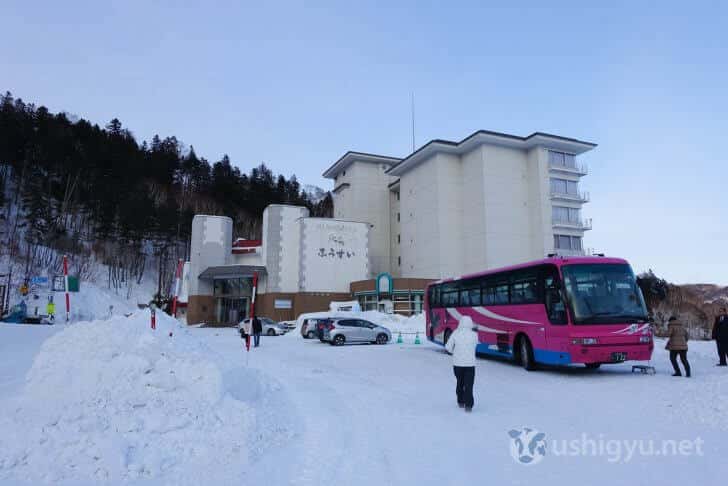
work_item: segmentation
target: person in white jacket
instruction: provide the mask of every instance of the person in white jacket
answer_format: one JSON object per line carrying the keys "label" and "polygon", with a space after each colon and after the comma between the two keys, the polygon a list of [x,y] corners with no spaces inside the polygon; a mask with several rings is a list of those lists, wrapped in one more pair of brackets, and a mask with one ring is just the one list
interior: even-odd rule
{"label": "person in white jacket", "polygon": [[470,412],[474,404],[473,389],[475,374],[476,352],[476,347],[478,343],[477,328],[469,316],[463,316],[460,321],[458,326],[448,340],[445,346],[446,350],[453,356],[453,363],[454,373],[457,381],[456,388],[456,393],[458,406],[465,409],[465,411]]}

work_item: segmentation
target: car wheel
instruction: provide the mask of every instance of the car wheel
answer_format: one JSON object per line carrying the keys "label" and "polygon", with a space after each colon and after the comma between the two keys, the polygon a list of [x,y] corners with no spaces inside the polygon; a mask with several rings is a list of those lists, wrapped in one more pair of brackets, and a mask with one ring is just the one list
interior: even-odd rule
{"label": "car wheel", "polygon": [[269,336],[275,336],[276,334],[275,330],[273,329],[268,329],[267,334]]}
{"label": "car wheel", "polygon": [[306,338],[309,339],[314,339],[315,337],[315,333],[311,331],[310,331],[306,334]]}
{"label": "car wheel", "polygon": [[339,334],[334,337],[333,342],[335,345],[340,346],[344,344],[345,342],[345,338],[343,335]]}
{"label": "car wheel", "polygon": [[533,355],[533,349],[529,339],[523,335],[519,340],[519,358],[521,366],[528,371],[532,371],[536,369],[536,367]]}
{"label": "car wheel", "polygon": [[596,369],[600,368],[601,364],[602,363],[585,363],[586,368],[589,369]]}
{"label": "car wheel", "polygon": [[389,339],[387,335],[385,333],[381,333],[377,335],[376,339],[376,343],[382,345],[387,343]]}

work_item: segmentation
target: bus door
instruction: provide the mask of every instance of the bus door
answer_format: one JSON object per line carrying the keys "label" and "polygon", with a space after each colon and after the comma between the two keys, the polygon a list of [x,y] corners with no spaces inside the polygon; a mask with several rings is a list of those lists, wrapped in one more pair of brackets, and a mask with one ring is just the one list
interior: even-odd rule
{"label": "bus door", "polygon": [[570,333],[570,326],[568,326],[568,315],[564,297],[564,293],[557,267],[549,265],[542,268],[542,281],[544,285],[544,300],[547,319],[546,328],[546,341],[550,352],[568,353],[569,349]]}

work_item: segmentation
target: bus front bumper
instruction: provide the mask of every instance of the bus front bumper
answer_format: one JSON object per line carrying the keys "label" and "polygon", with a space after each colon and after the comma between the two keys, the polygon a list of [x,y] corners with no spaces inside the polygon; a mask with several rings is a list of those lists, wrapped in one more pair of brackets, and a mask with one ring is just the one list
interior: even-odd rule
{"label": "bus front bumper", "polygon": [[641,343],[639,344],[613,345],[570,345],[569,350],[572,363],[618,363],[626,361],[645,361],[651,358],[653,347],[653,343]]}

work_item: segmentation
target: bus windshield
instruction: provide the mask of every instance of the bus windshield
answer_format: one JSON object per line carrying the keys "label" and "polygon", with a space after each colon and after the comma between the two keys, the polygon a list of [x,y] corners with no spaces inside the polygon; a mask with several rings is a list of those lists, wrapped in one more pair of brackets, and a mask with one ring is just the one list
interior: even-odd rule
{"label": "bus windshield", "polygon": [[574,320],[574,324],[580,325],[593,324],[616,324],[628,322],[647,321],[647,312],[643,297],[637,285],[635,277],[629,265],[625,264],[575,264],[562,266],[562,271],[565,289]]}

